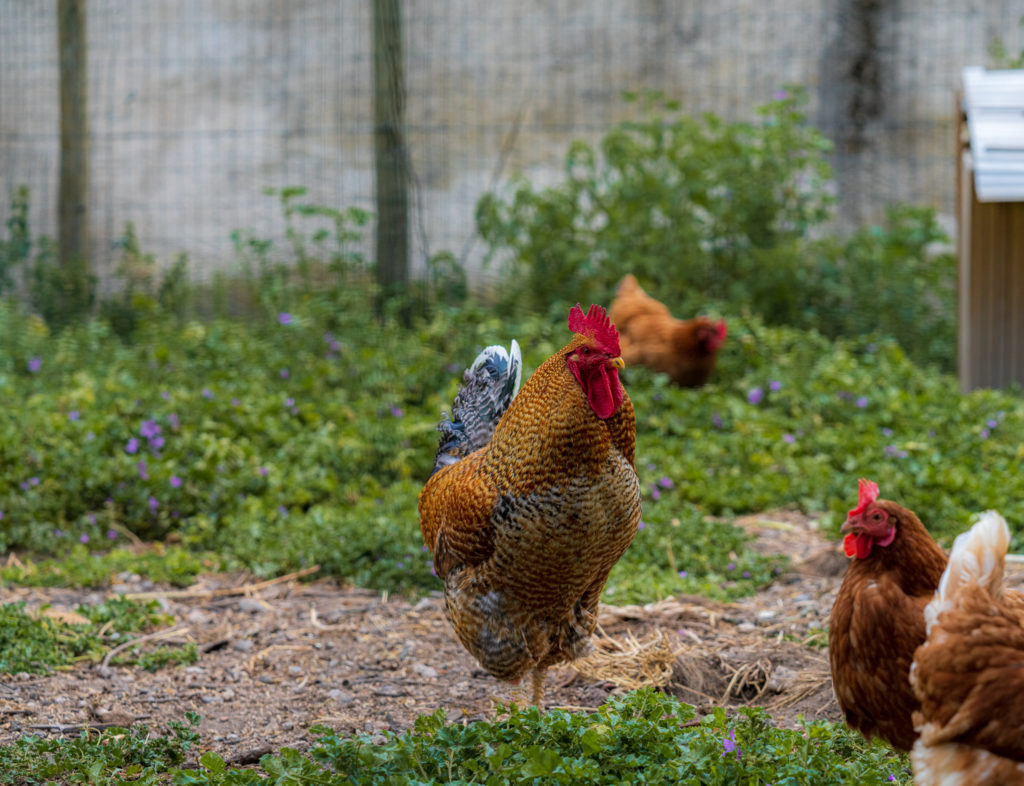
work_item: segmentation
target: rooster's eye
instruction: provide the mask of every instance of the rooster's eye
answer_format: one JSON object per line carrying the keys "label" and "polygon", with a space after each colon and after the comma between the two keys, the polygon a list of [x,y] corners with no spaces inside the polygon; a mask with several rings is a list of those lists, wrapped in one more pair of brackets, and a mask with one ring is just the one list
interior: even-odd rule
{"label": "rooster's eye", "polygon": [[881,520],[881,514],[877,512],[873,514],[873,520],[877,521]]}
{"label": "rooster's eye", "polygon": [[591,351],[589,347],[584,347],[581,352],[585,355],[589,355]]}

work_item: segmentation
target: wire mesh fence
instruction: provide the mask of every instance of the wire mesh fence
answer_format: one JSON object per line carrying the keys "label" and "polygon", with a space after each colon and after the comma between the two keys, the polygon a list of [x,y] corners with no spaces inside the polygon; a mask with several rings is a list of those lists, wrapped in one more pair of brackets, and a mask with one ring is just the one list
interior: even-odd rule
{"label": "wire mesh fence", "polygon": [[[840,223],[850,227],[879,218],[887,204],[903,201],[935,205],[948,218],[953,208],[954,99],[962,66],[988,63],[987,48],[998,36],[1012,52],[1024,45],[1023,0],[899,2],[872,0],[723,0],[717,4],[663,0],[527,0],[517,3],[402,0],[406,139],[409,156],[412,266],[420,271],[428,255],[446,248],[475,270],[483,252],[474,235],[473,207],[480,196],[518,171],[541,183],[558,181],[570,139],[593,139],[635,110],[621,99],[623,91],[659,90],[695,113],[712,112],[728,119],[748,118],[786,83],[808,87],[810,119],[832,140]],[[308,189],[310,202],[374,209],[374,145],[372,0],[152,0],[87,0],[87,66],[90,178],[88,205],[93,268],[108,283],[124,224],[133,221],[143,247],[163,261],[188,251],[194,276],[231,268],[235,257],[230,233],[241,228],[261,237],[281,238],[284,228],[279,204],[263,190],[300,184]],[[19,183],[31,188],[31,232],[56,235],[60,121],[57,1],[0,0],[0,199],[5,201]]]}

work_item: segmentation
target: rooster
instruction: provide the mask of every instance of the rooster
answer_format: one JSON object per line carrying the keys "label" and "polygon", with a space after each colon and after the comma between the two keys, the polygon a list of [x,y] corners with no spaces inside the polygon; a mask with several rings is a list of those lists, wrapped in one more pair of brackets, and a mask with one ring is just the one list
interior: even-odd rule
{"label": "rooster", "polygon": [[830,666],[835,693],[848,725],[869,737],[877,734],[898,749],[910,750],[916,738],[912,715],[919,706],[909,683],[909,672],[916,648],[925,641],[924,609],[937,588],[948,559],[913,512],[891,501],[878,498],[878,484],[860,479],[858,506],[851,511],[840,531],[845,534],[844,549],[851,560],[831,611],[829,637]]}
{"label": "rooster", "polygon": [[1005,522],[999,514],[989,510],[968,532],[957,537],[934,599],[924,609],[928,640],[917,650],[909,679],[922,708],[914,716],[920,736],[911,753],[917,784],[1024,784],[1024,600],[1019,593],[1003,590],[1004,560],[1010,536]]}
{"label": "rooster", "polygon": [[619,284],[609,315],[621,331],[623,360],[627,363],[641,365],[666,374],[680,387],[700,387],[706,383],[715,366],[717,354],[728,334],[724,320],[714,321],[707,317],[700,317],[686,321],[673,318],[665,305],[646,294],[633,275],[626,275]]}
{"label": "rooster", "polygon": [[433,472],[419,496],[420,529],[444,588],[448,616],[460,641],[487,671],[500,680],[517,682],[529,672],[532,677],[532,703],[542,708],[546,670],[552,665],[576,659],[588,653],[599,599],[611,569],[627,549],[637,531],[641,514],[640,488],[634,462],[636,432],[634,410],[617,374],[622,367],[617,330],[601,306],[593,305],[585,315],[578,303],[569,313],[568,324],[575,337],[540,366],[517,394],[522,359],[515,341],[510,353],[498,346],[485,348],[470,367],[453,403],[451,420],[442,419],[440,444]]}

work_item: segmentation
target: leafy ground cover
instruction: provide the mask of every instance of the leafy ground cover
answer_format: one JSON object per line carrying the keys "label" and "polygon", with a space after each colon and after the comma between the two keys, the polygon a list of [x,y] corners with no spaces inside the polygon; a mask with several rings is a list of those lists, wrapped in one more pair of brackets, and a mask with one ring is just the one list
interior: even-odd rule
{"label": "leafy ground cover", "polygon": [[[290,748],[262,758],[258,769],[231,767],[216,753],[199,754],[195,715],[175,725],[169,738],[152,738],[145,727],[106,730],[99,736],[56,741],[30,737],[0,751],[0,773],[31,772],[29,783],[55,778],[64,783],[160,783],[168,777],[175,784],[319,783],[324,784],[472,783],[502,784],[617,783],[642,782],[655,784],[808,783],[861,784],[909,783],[907,762],[879,744],[869,745],[859,736],[823,723],[806,724],[801,730],[776,729],[762,710],[750,709],[728,718],[721,710],[696,720],[693,707],[647,689],[607,703],[591,714],[509,708],[504,718],[461,725],[447,723],[443,710],[420,718],[411,732],[387,735],[382,744],[368,738],[342,739],[324,725],[311,730],[319,738],[307,755]],[[0,783],[25,782],[0,774]]]}

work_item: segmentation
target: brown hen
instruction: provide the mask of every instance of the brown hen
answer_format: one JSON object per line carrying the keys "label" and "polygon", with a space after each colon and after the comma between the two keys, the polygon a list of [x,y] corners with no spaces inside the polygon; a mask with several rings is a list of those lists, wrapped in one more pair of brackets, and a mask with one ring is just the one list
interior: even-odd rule
{"label": "brown hen", "polygon": [[858,507],[850,511],[842,529],[846,554],[852,558],[830,614],[829,651],[834,691],[848,725],[868,737],[878,735],[897,748],[909,751],[917,737],[912,716],[919,706],[908,679],[915,651],[925,640],[924,610],[937,588],[948,559],[913,512],[891,501],[878,498],[878,485],[861,478]]}
{"label": "brown hen", "polygon": [[452,421],[440,424],[443,434],[434,472],[419,495],[420,528],[444,587],[448,614],[459,640],[489,673],[501,680],[516,681],[531,672],[534,703],[541,707],[546,668],[585,655],[596,624],[598,602],[609,573],[635,536],[641,515],[639,482],[634,468],[635,422],[633,407],[619,380],[620,359],[618,333],[601,307],[593,305],[585,316],[578,305],[570,311],[569,326],[576,336],[538,368],[517,395],[511,377],[518,373],[518,349],[514,342],[511,357],[498,346],[485,349],[467,372],[453,407]]}
{"label": "brown hen", "polygon": [[1003,591],[1004,560],[1011,535],[1000,514],[989,511],[967,532],[957,538],[936,595],[926,608],[927,641],[916,652],[910,681],[922,708],[914,716],[920,736],[911,753],[917,784],[1024,784],[1024,600],[1018,592]]}
{"label": "brown hen", "polygon": [[641,365],[666,374],[680,387],[700,387],[706,383],[715,366],[717,354],[725,340],[727,332],[726,323],[721,320],[716,323],[707,317],[684,320],[674,319],[665,305],[648,295],[639,285],[634,275],[626,275],[619,284],[610,311],[610,316],[621,332],[622,354],[625,363]]}

